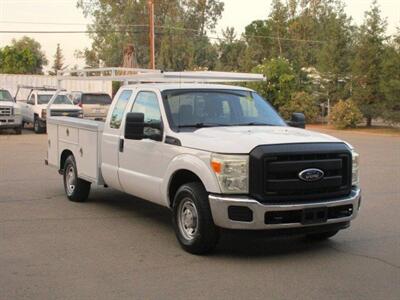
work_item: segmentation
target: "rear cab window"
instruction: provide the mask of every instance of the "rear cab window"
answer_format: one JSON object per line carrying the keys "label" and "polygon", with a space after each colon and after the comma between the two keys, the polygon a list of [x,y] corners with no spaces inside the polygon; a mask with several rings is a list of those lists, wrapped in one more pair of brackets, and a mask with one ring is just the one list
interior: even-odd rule
{"label": "rear cab window", "polygon": [[125,90],[123,91],[122,91],[118,98],[116,103],[115,104],[111,117],[110,124],[110,128],[116,129],[120,128],[125,111],[127,105],[130,99],[132,94],[132,90]]}
{"label": "rear cab window", "polygon": [[110,105],[112,101],[111,97],[107,94],[82,94],[81,98],[81,102],[82,104],[91,105]]}

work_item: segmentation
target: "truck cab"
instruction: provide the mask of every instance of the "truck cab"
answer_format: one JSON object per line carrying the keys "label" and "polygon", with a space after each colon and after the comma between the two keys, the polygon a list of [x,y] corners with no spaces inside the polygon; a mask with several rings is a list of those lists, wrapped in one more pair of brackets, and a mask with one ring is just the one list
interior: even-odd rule
{"label": "truck cab", "polygon": [[21,108],[19,104],[15,102],[15,99],[11,95],[9,91],[4,89],[0,89],[0,129],[14,129],[17,134],[21,134],[22,125]]}
{"label": "truck cab", "polygon": [[210,252],[217,244],[221,228],[237,230],[252,230],[282,234],[295,233],[304,235],[311,239],[325,239],[350,226],[350,222],[356,217],[360,206],[361,196],[358,173],[359,156],[351,145],[334,137],[304,129],[304,115],[296,114],[291,122],[285,122],[268,102],[251,89],[230,85],[187,83],[148,83],[122,86],[114,98],[105,123],[61,117],[49,119],[49,145],[47,163],[58,168],[63,177],[66,196],[73,201],[84,201],[88,198],[91,184],[104,185],[172,209],[175,233],[180,244],[186,251],[197,254]]}

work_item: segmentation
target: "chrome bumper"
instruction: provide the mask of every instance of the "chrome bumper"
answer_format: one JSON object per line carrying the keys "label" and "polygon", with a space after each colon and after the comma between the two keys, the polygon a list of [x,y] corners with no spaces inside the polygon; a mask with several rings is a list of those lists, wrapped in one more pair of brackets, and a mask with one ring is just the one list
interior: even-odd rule
{"label": "chrome bumper", "polygon": [[[246,197],[241,197],[213,195],[209,195],[210,206],[214,222],[219,227],[231,229],[257,230],[270,229],[298,228],[348,222],[356,217],[359,209],[361,197],[361,193],[360,189],[354,189],[349,196],[328,201],[321,202],[285,204],[263,204],[253,199]],[[320,223],[305,224],[301,223],[292,223],[266,224],[265,219],[266,212],[277,211],[295,211],[316,208],[328,208],[344,205],[352,205],[353,207],[352,213],[350,216],[338,218],[328,218],[324,221]],[[235,206],[246,207],[251,210],[253,216],[252,221],[247,222],[243,221],[236,221],[229,218],[228,213],[228,207]]]}

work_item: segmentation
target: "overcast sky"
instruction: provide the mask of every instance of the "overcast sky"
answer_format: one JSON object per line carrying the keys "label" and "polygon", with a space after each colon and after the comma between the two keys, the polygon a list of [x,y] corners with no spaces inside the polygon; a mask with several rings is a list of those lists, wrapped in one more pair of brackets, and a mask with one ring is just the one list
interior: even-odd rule
{"label": "overcast sky", "polygon": [[[76,8],[76,0],[0,0],[0,31],[4,30],[33,31],[37,30],[41,31],[46,30],[86,30],[85,24],[91,20],[85,19],[81,11]],[[243,32],[245,26],[255,19],[265,19],[268,15],[270,11],[271,0],[225,0],[225,9],[217,28],[218,35],[223,27],[232,26],[240,33]],[[74,51],[77,49],[82,49],[90,46],[90,39],[84,34],[25,34],[34,38],[40,42],[49,60],[49,67],[51,66],[57,43],[61,45],[65,58],[65,65],[83,64],[79,61],[74,58]],[[393,34],[400,25],[400,0],[378,0],[382,11],[382,15],[388,19],[388,33]],[[353,19],[355,23],[360,24],[363,19],[364,13],[369,7],[372,0],[346,0],[346,11]],[[20,38],[23,34],[8,34],[0,33],[0,47],[9,44],[12,38]],[[25,24],[21,22],[42,23],[65,23],[60,25],[37,24]]]}

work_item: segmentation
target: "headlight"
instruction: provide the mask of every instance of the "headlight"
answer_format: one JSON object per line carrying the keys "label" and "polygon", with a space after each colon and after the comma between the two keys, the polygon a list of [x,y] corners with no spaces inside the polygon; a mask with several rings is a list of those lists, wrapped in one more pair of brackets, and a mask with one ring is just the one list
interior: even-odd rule
{"label": "headlight", "polygon": [[47,109],[42,109],[41,116],[42,119],[45,119],[47,115]]}
{"label": "headlight", "polygon": [[359,154],[353,150],[352,151],[352,185],[356,186],[359,185]]}
{"label": "headlight", "polygon": [[248,193],[249,179],[249,159],[248,155],[232,155],[212,154],[211,161],[211,168],[215,173],[217,177],[222,193],[233,194],[244,194]]}
{"label": "headlight", "polygon": [[21,115],[21,109],[19,107],[16,107],[13,109],[14,115]]}

